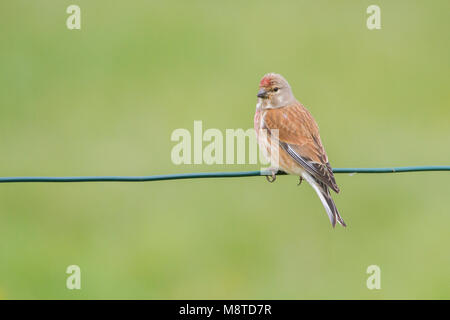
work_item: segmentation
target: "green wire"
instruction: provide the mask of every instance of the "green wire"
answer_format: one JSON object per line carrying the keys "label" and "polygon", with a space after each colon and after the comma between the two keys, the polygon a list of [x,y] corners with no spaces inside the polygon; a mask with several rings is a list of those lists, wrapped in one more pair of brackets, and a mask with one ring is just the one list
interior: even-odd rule
{"label": "green wire", "polygon": [[[150,181],[173,180],[185,179],[206,178],[218,178],[239,177],[262,176],[272,175],[269,171],[247,171],[243,172],[216,172],[190,173],[159,175],[145,176],[98,176],[64,177],[0,177],[0,183],[36,182],[141,182]],[[401,167],[379,168],[337,168],[333,169],[333,173],[347,173],[351,174],[358,173],[394,173],[409,172],[432,171],[450,171],[450,166],[416,166],[412,167]],[[285,175],[285,172],[278,172],[277,175]]]}

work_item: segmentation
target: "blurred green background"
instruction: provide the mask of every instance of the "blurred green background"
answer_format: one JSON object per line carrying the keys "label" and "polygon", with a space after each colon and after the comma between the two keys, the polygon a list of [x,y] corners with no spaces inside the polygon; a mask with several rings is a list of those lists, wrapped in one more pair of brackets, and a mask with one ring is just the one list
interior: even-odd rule
{"label": "blurred green background", "polygon": [[[205,128],[252,128],[258,81],[267,72],[279,72],[288,79],[297,98],[309,108],[319,124],[324,144],[333,167],[369,167],[450,164],[449,55],[450,1],[155,1],[43,1],[8,0],[0,2],[0,176],[146,175],[183,172],[257,170],[260,165],[173,165],[170,159],[172,130],[179,128],[193,129],[193,120],[202,120]],[[201,298],[334,299],[450,299],[449,208],[449,176],[448,172],[361,175],[336,175],[342,193],[333,197],[349,227],[332,229],[320,201],[308,184],[296,187],[297,177],[281,177],[271,185],[261,178],[190,180],[144,183],[35,184],[0,184],[0,299],[62,298],[189,299]],[[370,31],[366,28],[366,9],[371,3],[381,6],[382,30]],[[81,267],[82,290],[66,290],[66,268],[73,263]],[[82,30],[66,29],[66,9],[71,4],[80,5]],[[366,289],[366,268],[373,263],[381,267],[381,290]]]}

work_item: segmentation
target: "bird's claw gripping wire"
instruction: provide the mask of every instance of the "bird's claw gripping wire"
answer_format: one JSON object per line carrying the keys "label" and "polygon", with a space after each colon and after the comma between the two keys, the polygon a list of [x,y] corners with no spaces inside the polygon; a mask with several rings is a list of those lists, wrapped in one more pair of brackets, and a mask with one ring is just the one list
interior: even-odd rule
{"label": "bird's claw gripping wire", "polygon": [[269,169],[269,170],[271,173],[271,175],[266,175],[266,178],[268,182],[273,183],[276,179],[276,175],[278,171],[279,170],[273,169]]}
{"label": "bird's claw gripping wire", "polygon": [[301,185],[303,180],[304,180],[302,176],[299,177],[299,181],[297,185],[298,186],[300,186]]}
{"label": "bird's claw gripping wire", "polygon": [[272,183],[276,180],[276,176],[273,172],[272,175],[268,176],[270,175],[266,176],[267,181],[271,183]]}

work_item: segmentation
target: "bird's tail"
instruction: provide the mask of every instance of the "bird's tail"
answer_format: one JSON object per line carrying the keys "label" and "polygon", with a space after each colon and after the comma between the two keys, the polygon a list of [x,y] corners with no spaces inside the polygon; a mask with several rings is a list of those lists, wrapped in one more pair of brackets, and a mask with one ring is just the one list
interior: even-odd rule
{"label": "bird's tail", "polygon": [[335,227],[337,221],[344,227],[346,227],[346,224],[340,215],[332,198],[329,189],[325,184],[320,181],[315,180],[313,187],[318,195],[327,213],[333,228]]}

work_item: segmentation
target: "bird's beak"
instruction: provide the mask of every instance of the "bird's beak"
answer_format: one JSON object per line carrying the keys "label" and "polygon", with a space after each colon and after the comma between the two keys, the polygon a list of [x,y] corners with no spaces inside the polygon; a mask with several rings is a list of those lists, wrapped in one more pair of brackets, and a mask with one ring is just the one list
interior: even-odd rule
{"label": "bird's beak", "polygon": [[258,92],[257,97],[260,98],[267,98],[267,91],[263,88],[261,88]]}

